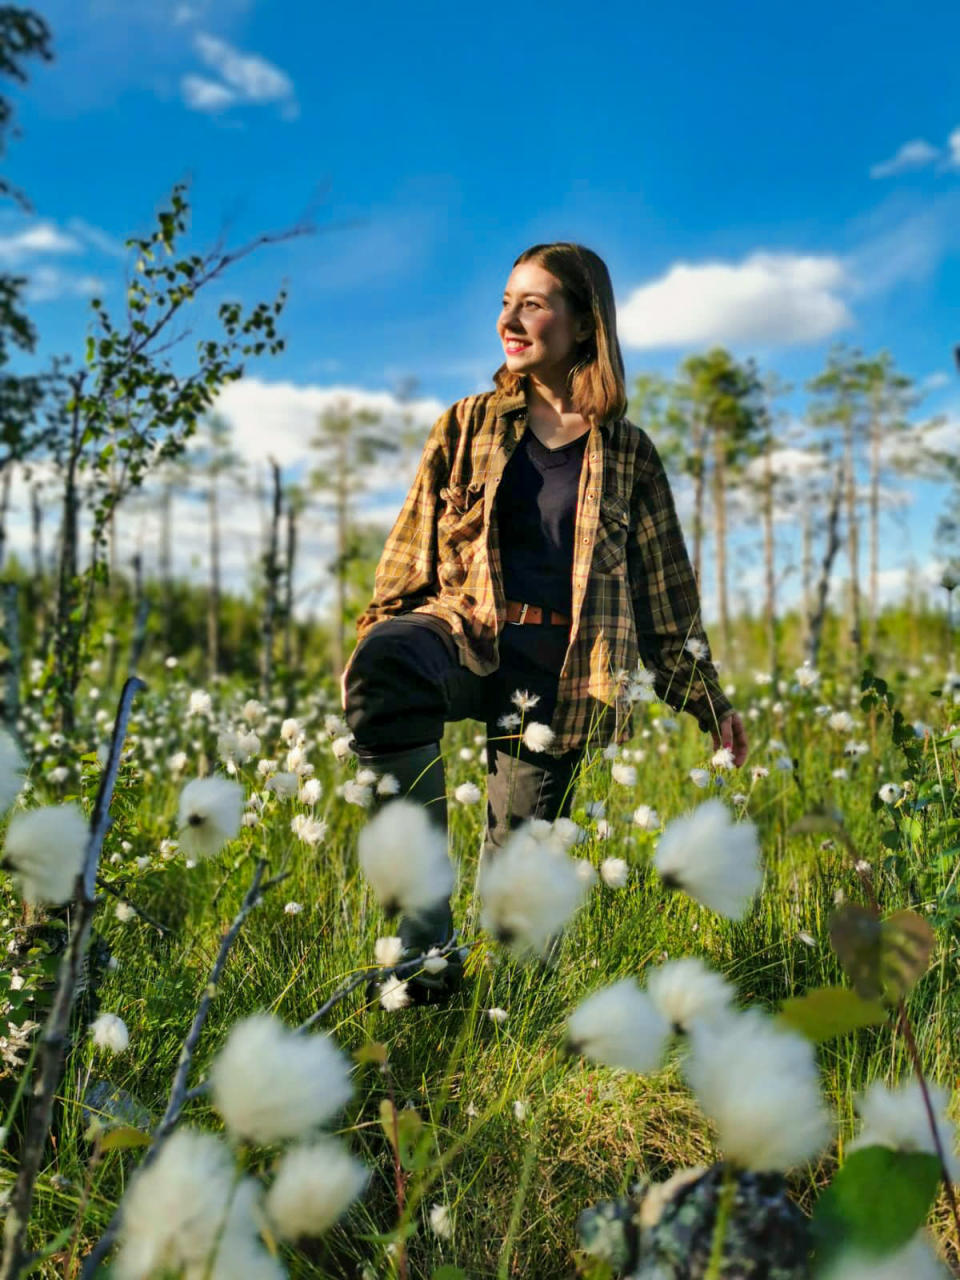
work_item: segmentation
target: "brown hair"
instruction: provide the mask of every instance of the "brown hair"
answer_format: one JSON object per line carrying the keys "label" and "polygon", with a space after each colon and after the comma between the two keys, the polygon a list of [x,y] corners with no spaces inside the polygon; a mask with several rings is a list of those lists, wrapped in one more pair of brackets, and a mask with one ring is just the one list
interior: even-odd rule
{"label": "brown hair", "polygon": [[[590,317],[593,331],[578,347],[578,358],[569,375],[571,397],[575,410],[587,421],[601,422],[625,416],[627,409],[624,367],[616,329],[616,317],[613,287],[606,264],[596,253],[579,244],[567,242],[534,245],[519,255],[512,266],[532,261],[555,276],[576,319]],[[511,372],[504,362],[493,374],[496,387],[510,394],[520,391],[522,375]]]}

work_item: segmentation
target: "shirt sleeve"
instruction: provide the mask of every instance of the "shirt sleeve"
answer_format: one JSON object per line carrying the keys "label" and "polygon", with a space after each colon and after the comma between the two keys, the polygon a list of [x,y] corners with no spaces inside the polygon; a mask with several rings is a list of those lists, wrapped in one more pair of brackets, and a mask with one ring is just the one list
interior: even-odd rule
{"label": "shirt sleeve", "polygon": [[453,444],[458,430],[457,405],[453,405],[438,418],[429,432],[413,482],[397,518],[388,536],[375,573],[374,591],[371,601],[356,620],[358,642],[376,622],[414,608],[436,594],[437,526],[439,492],[449,475]]}
{"label": "shirt sleeve", "polygon": [[733,708],[721,689],[702,622],[699,594],[667,476],[654,444],[646,438],[649,454],[640,465],[631,501],[631,524],[628,536],[627,564],[639,652],[644,665],[655,673],[654,690],[659,698],[677,711],[684,710],[695,717],[701,730],[717,732],[719,723]]}

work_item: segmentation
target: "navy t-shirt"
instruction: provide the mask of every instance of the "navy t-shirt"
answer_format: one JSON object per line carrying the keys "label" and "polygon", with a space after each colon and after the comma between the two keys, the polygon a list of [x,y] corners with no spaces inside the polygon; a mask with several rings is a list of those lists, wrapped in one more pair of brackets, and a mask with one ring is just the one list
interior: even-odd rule
{"label": "navy t-shirt", "polygon": [[[543,445],[528,426],[505,468],[497,492],[495,512],[497,518],[505,598],[556,610],[569,618],[572,613],[572,573],[577,496],[588,432],[566,445],[551,449]],[[524,650],[531,649],[530,658],[559,670],[569,642],[567,626],[505,626],[504,635],[508,642]]]}

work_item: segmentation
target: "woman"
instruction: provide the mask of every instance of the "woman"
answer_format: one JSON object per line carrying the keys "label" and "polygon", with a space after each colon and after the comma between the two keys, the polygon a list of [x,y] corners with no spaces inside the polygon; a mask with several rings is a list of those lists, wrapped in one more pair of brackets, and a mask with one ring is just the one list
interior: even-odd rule
{"label": "woman", "polygon": [[[603,260],[581,245],[564,242],[530,247],[516,260],[505,289],[496,328],[506,357],[494,376],[495,390],[461,399],[441,415],[430,432],[414,482],[378,563],[373,599],[357,621],[358,643],[343,677],[343,706],[361,765],[397,777],[401,792],[426,805],[438,827],[446,831],[446,792],[440,744],[446,721],[474,718],[487,724],[487,854],[502,845],[511,828],[533,815],[551,820],[570,813],[574,775],[589,741],[600,746],[629,737],[629,705],[623,685],[640,658],[653,675],[656,694],[676,709],[685,709],[742,763],[748,750],[743,725],[719,687],[702,626],[697,589],[663,467],[649,436],[625,419],[627,402],[611,281]],[[453,926],[446,900],[421,917],[402,921],[401,937],[418,952],[448,939]],[[524,719],[550,726],[552,737],[540,729],[517,739],[521,709]],[[411,984],[414,998],[431,997]]]}

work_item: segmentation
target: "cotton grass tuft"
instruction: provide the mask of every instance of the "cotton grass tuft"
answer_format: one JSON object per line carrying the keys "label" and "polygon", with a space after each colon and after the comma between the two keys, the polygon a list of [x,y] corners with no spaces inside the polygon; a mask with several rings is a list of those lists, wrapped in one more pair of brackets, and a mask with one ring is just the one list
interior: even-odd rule
{"label": "cotton grass tuft", "polygon": [[319,1235],[330,1228],[363,1192],[369,1175],[363,1164],[352,1156],[341,1143],[332,1138],[322,1137],[313,1143],[293,1147],[283,1157],[266,1198],[266,1210],[280,1237],[292,1242],[300,1238]]}
{"label": "cotton grass tuft", "polygon": [[121,1204],[120,1249],[113,1267],[119,1280],[136,1280],[204,1262],[225,1220],[234,1178],[234,1162],[226,1145],[214,1135],[183,1128],[173,1133],[152,1165],[135,1177]]}
{"label": "cotton grass tuft", "polygon": [[227,842],[235,838],[240,828],[243,815],[243,789],[240,784],[218,775],[194,779],[181,790],[179,805],[179,830],[181,850],[189,857],[207,858],[216,856]]}
{"label": "cotton grass tuft", "polygon": [[666,963],[650,971],[647,977],[646,988],[655,1006],[674,1028],[686,1033],[695,1021],[716,1019],[727,1013],[735,991],[721,975],[712,970],[698,957],[686,956]]}
{"label": "cotton grass tuft", "polygon": [[43,903],[57,905],[65,903],[73,897],[77,879],[83,868],[89,834],[87,822],[78,805],[72,804],[51,806],[13,814],[8,826],[3,850],[4,860],[12,870],[25,900],[32,905]]}
{"label": "cotton grass tuft", "polygon": [[582,902],[586,887],[572,858],[533,838],[521,827],[511,834],[502,850],[482,865],[479,888],[482,902],[481,922],[488,931],[519,955],[532,952],[544,954],[553,938],[567,923]]}
{"label": "cotton grass tuft", "polygon": [[567,1021],[567,1041],[570,1051],[612,1067],[622,1068],[643,1074],[655,1071],[661,1063],[671,1029],[669,1022],[658,1009],[648,994],[639,990],[633,979],[625,978],[590,995],[577,1006]]}
{"label": "cotton grass tuft", "polygon": [[445,833],[433,824],[423,806],[405,798],[400,798],[387,803],[360,831],[357,844],[359,864],[381,906],[389,915],[399,911],[413,913],[433,905],[450,894],[454,884],[454,870],[449,860]]}
{"label": "cotton grass tuft", "polygon": [[11,734],[0,727],[0,811],[4,811],[13,803],[23,786],[25,765],[24,758],[17,743]]}
{"label": "cotton grass tuft", "polygon": [[[911,1078],[892,1090],[879,1082],[872,1083],[858,1100],[857,1109],[861,1118],[861,1130],[849,1147],[850,1151],[873,1145],[887,1146],[899,1151],[937,1153],[919,1081]],[[948,1117],[949,1093],[941,1086],[928,1082],[927,1086],[948,1172],[953,1183],[960,1183],[960,1160],[956,1153],[956,1133]]]}
{"label": "cotton grass tuft", "polygon": [[829,1138],[829,1120],[820,1093],[819,1080],[813,1044],[801,1035],[782,1028],[759,1010],[752,1009],[711,1022],[694,1021],[690,1028],[691,1051],[684,1070],[699,1103],[716,1128],[722,1154],[741,1167],[755,1172],[784,1171],[817,1156]]}
{"label": "cotton grass tuft", "polygon": [[265,1144],[301,1136],[331,1119],[351,1096],[350,1063],[329,1036],[313,1034],[298,1035],[271,1014],[260,1013],[235,1023],[213,1065],[210,1075],[214,1105],[230,1131],[238,1137]]}
{"label": "cotton grass tuft", "polygon": [[697,806],[692,813],[674,819],[668,824],[658,842],[653,862],[665,885],[682,889],[693,898],[719,914],[732,919],[741,919],[759,889],[762,881],[757,830],[750,820],[734,822],[728,809],[719,799],[711,799]]}

